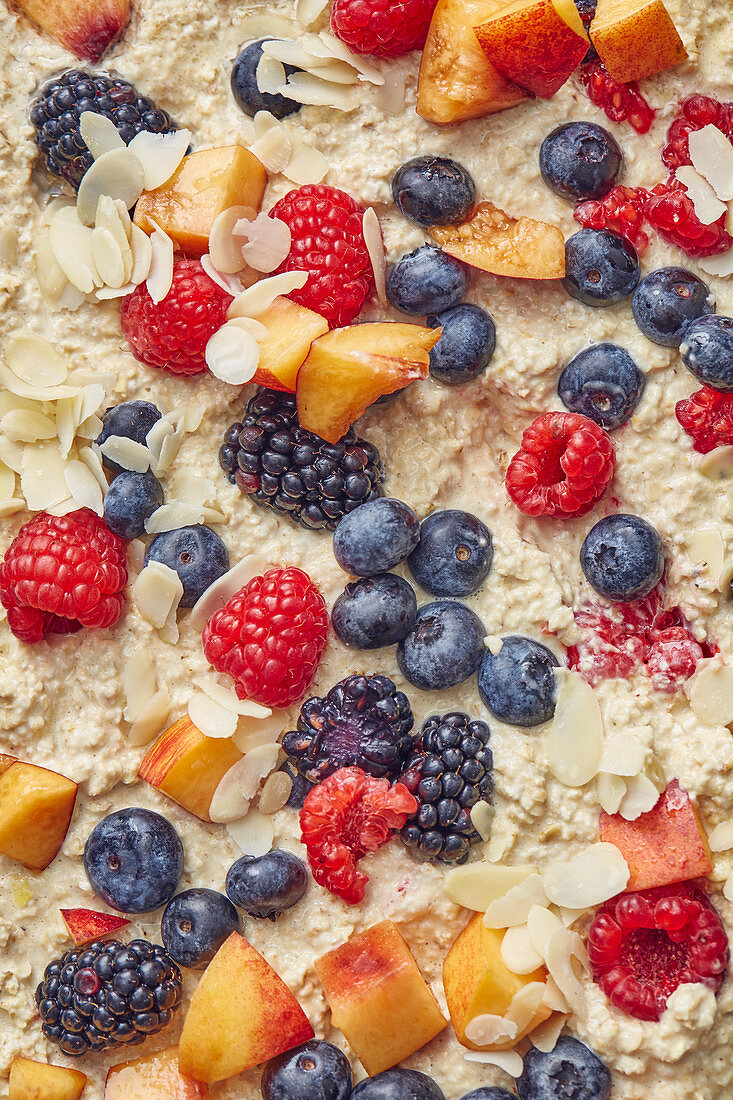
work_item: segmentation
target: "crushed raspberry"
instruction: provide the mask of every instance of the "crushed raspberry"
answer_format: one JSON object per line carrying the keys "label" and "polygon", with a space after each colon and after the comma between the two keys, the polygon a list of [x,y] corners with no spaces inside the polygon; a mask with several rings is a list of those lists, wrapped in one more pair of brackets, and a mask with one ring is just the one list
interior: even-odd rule
{"label": "crushed raspberry", "polygon": [[155,304],[144,282],[122,300],[120,325],[137,361],[179,375],[191,375],[206,372],[205,351],[209,339],[225,323],[227,310],[233,298],[211,280],[197,259],[178,259],[174,265],[172,286],[165,299]]}
{"label": "crushed raspberry", "polygon": [[215,669],[232,677],[238,697],[250,699],[268,707],[287,707],[302,697],[312,681],[326,642],[328,615],[322,595],[306,573],[296,568],[270,569],[264,575],[253,578],[210,618],[203,631],[202,638],[205,656]]}
{"label": "crushed raspberry", "polygon": [[308,281],[302,289],[292,291],[289,297],[294,301],[324,316],[333,327],[349,325],[357,317],[374,285],[372,266],[363,233],[364,209],[350,196],[341,190],[325,185],[308,185],[290,192],[271,209],[270,216],[286,222],[291,231],[291,250],[277,271],[304,270],[309,273]]}
{"label": "crushed raspberry", "polygon": [[725,393],[706,386],[676,404],[675,412],[678,421],[688,435],[692,438],[695,450],[703,454],[707,453],[717,447],[733,445],[733,393]]}
{"label": "crushed raspberry", "polygon": [[39,642],[51,634],[68,634],[85,627],[110,627],[119,619],[124,603],[124,592],[127,582],[126,550],[123,540],[109,530],[102,519],[88,509],[81,509],[58,518],[42,512],[24,525],[8,549],[0,568],[0,601],[7,610],[10,629],[20,641],[30,644]]}
{"label": "crushed raspberry", "polygon": [[666,183],[659,184],[648,193],[644,206],[645,217],[666,241],[677,246],[689,256],[698,258],[721,254],[733,247],[733,237],[725,230],[726,214],[710,225],[704,225],[697,216],[692,201],[681,183],[671,176]]}
{"label": "crushed raspberry", "polygon": [[656,113],[640,92],[636,82],[621,84],[613,79],[600,61],[594,61],[582,66],[579,71],[580,80],[592,102],[597,106],[603,109],[610,120],[617,123],[627,121],[640,135],[648,132],[654,121]]}
{"label": "crushed raspberry", "polygon": [[358,54],[389,58],[394,58],[424,46],[431,19],[437,0],[334,0],[331,15],[331,28],[335,36],[345,43],[350,50]]}
{"label": "crushed raspberry", "polygon": [[658,691],[674,692],[679,682],[689,679],[695,671],[697,664],[704,655],[703,649],[686,627],[679,626],[659,631],[651,642],[645,662],[653,687]]}
{"label": "crushed raspberry", "polygon": [[733,103],[723,103],[710,96],[695,95],[684,99],[679,106],[679,113],[668,129],[667,142],[662,151],[661,156],[665,165],[673,171],[680,166],[691,164],[689,148],[689,134],[703,128],[707,125],[715,125],[733,142]]}
{"label": "crushed raspberry", "polygon": [[313,788],[307,796],[300,814],[301,831],[314,879],[323,887],[350,904],[357,904],[363,900],[368,877],[357,869],[356,864],[366,853],[375,851],[387,841],[392,833],[400,830],[417,809],[417,802],[404,785],[398,781],[391,786],[388,779],[378,779],[366,774],[358,766],[342,768]]}
{"label": "crushed raspberry", "polygon": [[550,412],[539,416],[524,430],[520,448],[510,462],[506,477],[507,492],[517,507],[526,515],[563,517],[583,515],[591,509],[604,493],[612,477],[615,465],[615,450],[607,433],[587,417],[573,413]]}
{"label": "crushed raspberry", "polygon": [[648,193],[644,188],[633,188],[619,185],[615,187],[600,201],[594,200],[585,201],[577,205],[574,212],[575,219],[583,226],[594,229],[606,229],[618,233],[632,245],[639,256],[643,255],[649,245],[649,236],[644,230],[644,206]]}
{"label": "crushed raspberry", "polygon": [[721,919],[704,891],[691,883],[679,883],[674,885],[621,895],[604,904],[597,912],[588,932],[588,952],[593,978],[615,1007],[637,1019],[656,1021],[660,1019],[674,990],[683,983],[700,983],[716,992],[721,986],[729,961],[729,943]]}

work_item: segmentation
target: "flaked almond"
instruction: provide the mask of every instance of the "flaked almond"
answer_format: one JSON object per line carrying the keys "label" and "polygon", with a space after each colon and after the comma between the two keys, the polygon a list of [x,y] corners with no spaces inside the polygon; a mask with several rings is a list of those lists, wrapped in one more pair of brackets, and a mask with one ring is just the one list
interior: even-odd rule
{"label": "flaked almond", "polygon": [[144,130],[137,133],[127,147],[138,159],[144,172],[144,189],[148,191],[156,189],[168,181],[180,164],[186,154],[192,135],[188,129],[182,129],[166,134],[156,134]]}
{"label": "flaked almond", "polygon": [[630,874],[628,866],[620,851],[612,844],[600,842],[591,845],[567,861],[558,861],[549,865],[544,872],[544,887],[547,898],[555,904],[573,908],[586,908],[598,905],[619,893],[626,887]]}
{"label": "flaked almond", "polygon": [[396,116],[400,115],[405,111],[406,97],[406,73],[396,68],[392,68],[386,76],[384,86],[376,88],[374,98],[376,103],[382,111],[389,115]]}
{"label": "flaked almond", "polygon": [[[247,715],[240,717],[236,733],[233,738],[234,744],[243,752],[248,752],[262,745],[272,743],[278,739],[286,726],[287,720],[285,712],[280,710],[275,710],[267,717]],[[251,703],[254,708],[259,705]]]}
{"label": "flaked almond", "polygon": [[173,485],[172,491],[174,498],[182,502],[202,506],[214,499],[216,492],[216,486],[212,479],[201,476],[184,469],[177,471]]}
{"label": "flaked almond", "polygon": [[292,137],[292,151],[287,164],[283,170],[283,174],[292,182],[300,186],[321,183],[326,176],[329,168],[328,160],[321,152],[306,143]]}
{"label": "flaked almond", "polygon": [[301,270],[283,272],[261,280],[237,296],[228,309],[227,316],[230,320],[239,317],[252,317],[257,318],[271,306],[276,297],[281,295],[286,296],[296,289],[302,289],[308,280],[308,272]]}
{"label": "flaked almond", "polygon": [[122,686],[125,698],[125,706],[123,712],[123,717],[127,723],[131,723],[137,718],[143,708],[156,692],[156,680],[155,671],[148,652],[141,645],[130,653],[125,660],[122,670]]}
{"label": "flaked almond", "polygon": [[295,16],[301,26],[307,29],[314,25],[325,10],[328,5],[328,0],[296,0],[295,5]]}
{"label": "flaked almond", "polygon": [[5,363],[0,360],[0,385],[16,396],[33,401],[57,401],[64,398],[77,396],[80,392],[79,388],[71,385],[66,385],[43,387],[28,384],[19,378]]}
{"label": "flaked almond", "polygon": [[78,457],[87,467],[96,479],[103,493],[106,493],[108,486],[102,463],[97,453],[90,446],[80,447],[78,451]]}
{"label": "flaked almond", "polygon": [[532,873],[521,882],[511,888],[502,896],[491,902],[487,908],[484,918],[484,924],[490,928],[508,928],[525,923],[532,908],[537,905],[546,905],[547,899],[542,877],[539,873]]}
{"label": "flaked almond", "polygon": [[206,363],[212,375],[218,379],[230,385],[242,385],[250,381],[256,373],[260,357],[260,350],[258,342],[247,330],[230,320],[220,327],[208,341],[205,352]]}
{"label": "flaked almond", "polygon": [[648,756],[648,750],[646,745],[632,735],[622,733],[615,735],[609,739],[604,747],[600,763],[600,770],[619,776],[629,777],[637,775],[643,770]]}
{"label": "flaked almond", "polygon": [[79,122],[80,134],[93,158],[97,159],[106,152],[125,148],[125,143],[112,120],[105,116],[95,112],[85,111],[80,115]]}
{"label": "flaked almond", "polygon": [[529,1039],[536,1048],[544,1053],[551,1053],[554,1049],[567,1021],[567,1014],[554,1015],[534,1029],[529,1035]]}
{"label": "flaked almond", "polygon": [[377,215],[373,208],[369,207],[365,211],[362,224],[363,234],[373,271],[378,298],[381,304],[386,308],[388,304],[386,293],[386,261],[384,245],[381,229]]}
{"label": "flaked almond", "polygon": [[92,231],[80,222],[75,206],[61,208],[54,216],[49,231],[49,242],[55,258],[68,281],[82,293],[89,294],[102,283],[95,266],[92,253]]}
{"label": "flaked almond", "polygon": [[688,552],[690,559],[701,567],[700,578],[704,577],[709,582],[713,589],[720,589],[720,579],[725,563],[725,546],[721,532],[718,527],[700,529],[691,533],[688,540]]}
{"label": "flaked almond", "polygon": [[162,563],[152,560],[138,576],[132,588],[132,596],[141,617],[156,629],[163,628],[170,614],[177,608],[183,593],[183,586],[177,573]]}
{"label": "flaked almond", "polygon": [[128,731],[128,741],[134,746],[146,745],[162,731],[168,720],[172,706],[170,698],[164,688],[155,693],[149,701],[144,705]]}
{"label": "flaked almond", "polygon": [[676,169],[676,178],[683,185],[692,204],[698,220],[704,225],[709,225],[716,221],[727,212],[727,206],[718,197],[713,189],[707,181],[694,167],[686,165]]}
{"label": "flaked almond", "polygon": [[646,773],[626,778],[626,791],[618,812],[626,819],[632,821],[653,809],[659,799],[659,788]]}
{"label": "flaked almond", "polygon": [[174,245],[170,237],[160,228],[156,226],[150,238],[151,248],[151,260],[148,275],[146,279],[146,286],[152,300],[156,304],[163,300],[170,291],[172,284],[174,264]]}
{"label": "flaked almond", "polygon": [[701,474],[713,481],[727,482],[733,478],[733,446],[721,446],[700,457],[697,462],[697,468]]}
{"label": "flaked almond", "polygon": [[538,969],[543,963],[543,958],[534,947],[526,924],[508,928],[501,942],[500,952],[502,960],[507,968],[515,974],[526,975]]}
{"label": "flaked almond", "polygon": [[553,934],[560,928],[564,927],[561,920],[549,908],[542,906],[535,906],[530,910],[527,920],[527,931],[531,945],[542,961],[546,958],[549,942]]}
{"label": "flaked almond", "polygon": [[15,409],[4,414],[0,419],[0,432],[10,440],[16,442],[35,442],[39,440],[48,440],[56,437],[56,422],[39,410]]}
{"label": "flaked almond", "polygon": [[514,1040],[517,1036],[518,1030],[517,1024],[507,1018],[493,1014],[482,1014],[476,1016],[467,1023],[464,1030],[466,1038],[477,1046],[492,1046],[496,1044]]}
{"label": "flaked almond", "polygon": [[16,476],[15,472],[5,465],[4,463],[0,462],[0,500],[4,501],[13,497],[15,486]]}
{"label": "flaked almond", "polygon": [[521,1076],[523,1069],[523,1057],[514,1050],[507,1051],[465,1051],[463,1055],[465,1061],[473,1063],[496,1066],[515,1079]]}
{"label": "flaked almond", "polygon": [[138,157],[126,147],[112,150],[100,155],[84,175],[79,186],[76,208],[79,219],[85,227],[94,225],[100,195],[106,195],[123,202],[127,210],[131,209],[139,199],[145,183],[143,168]]}
{"label": "flaked almond", "polygon": [[144,473],[151,467],[151,454],[148,448],[144,445],[127,437],[111,435],[100,446],[100,450],[104,456],[129,471]]}
{"label": "flaked almond", "polygon": [[230,823],[227,827],[228,832],[243,854],[255,856],[260,856],[265,854],[271,849],[274,836],[274,828],[272,816],[259,813],[257,809],[252,809],[246,816],[239,821]]}
{"label": "flaked almond", "polygon": [[[49,441],[23,445],[22,454],[21,490],[30,511],[49,511],[66,500],[71,499],[65,479],[65,461],[60,454],[56,441]],[[76,506],[71,502],[72,508]]]}
{"label": "flaked almond", "polygon": [[235,228],[235,232],[246,239],[241,251],[245,260],[250,267],[259,272],[269,273],[277,269],[289,254],[292,239],[290,227],[280,219],[271,217],[264,213],[260,213],[253,219],[240,219]]}
{"label": "flaked almond", "polygon": [[308,72],[295,72],[289,76],[287,82],[278,88],[278,93],[305,105],[323,106],[346,113],[350,112],[358,108],[359,104],[358,92],[354,87],[335,84],[330,81],[323,80]]}
{"label": "flaked almond", "polygon": [[34,265],[40,289],[46,304],[53,306],[58,304],[64,290],[71,285],[68,281],[52,250],[49,237],[48,229],[39,232],[35,242]]}
{"label": "flaked almond", "polygon": [[583,1015],[585,1000],[583,988],[579,976],[588,972],[588,957],[581,936],[564,928],[555,931],[549,940],[545,962],[550,975],[571,1009],[577,1015]]}
{"label": "flaked almond", "polygon": [[231,738],[237,729],[237,716],[231,711],[225,708],[205,694],[197,692],[192,697],[188,705],[188,715],[195,726],[206,736],[214,738]]}
{"label": "flaked almond", "polygon": [[95,227],[92,231],[92,255],[97,272],[105,285],[113,289],[121,288],[126,280],[124,255],[118,243],[112,233],[106,228]]}
{"label": "flaked almond", "polygon": [[49,342],[33,333],[20,331],[12,334],[5,343],[3,352],[6,363],[18,378],[30,386],[42,388],[59,386],[67,380],[68,368],[66,361]]}
{"label": "flaked almond", "polygon": [[724,821],[715,827],[708,835],[708,844],[712,852],[721,852],[733,849],[733,821]]}
{"label": "flaked almond", "polygon": [[444,879],[444,889],[450,899],[459,905],[480,912],[486,912],[491,903],[505,896],[509,890],[523,882],[531,875],[537,874],[537,867],[510,867],[484,861],[465,865],[448,870]]}
{"label": "flaked almond", "polygon": [[596,796],[599,804],[606,813],[616,814],[626,794],[626,783],[623,777],[611,773],[599,772],[596,781]]}
{"label": "flaked almond", "polygon": [[205,591],[194,606],[189,617],[189,622],[193,630],[201,631],[216,610],[224,606],[231,597],[255,577],[263,574],[273,564],[270,558],[260,553],[245,556]]}
{"label": "flaked almond", "polygon": [[543,1002],[545,991],[545,982],[529,982],[515,993],[504,1018],[516,1024],[519,1033],[525,1031],[532,1021]]}
{"label": "flaked almond", "polygon": [[474,805],[470,812],[471,821],[474,827],[484,841],[488,841],[491,834],[491,830],[494,814],[493,806],[488,802],[481,800]]}
{"label": "flaked almond", "polygon": [[256,68],[255,78],[259,92],[267,94],[274,94],[277,90],[288,78],[283,64],[274,58],[263,53]]}
{"label": "flaked almond", "polygon": [[218,270],[209,254],[204,254],[200,260],[201,266],[212,281],[227,293],[236,298],[242,291],[243,285],[237,276],[224,273]]}
{"label": "flaked almond", "polygon": [[554,777],[567,786],[580,787],[586,784],[597,774],[601,758],[603,734],[603,725],[599,704],[591,686],[574,670],[566,670],[558,678],[559,682],[555,711],[548,738],[548,750],[550,770]]}
{"label": "flaked almond", "polygon": [[698,670],[689,688],[689,701],[694,714],[704,726],[727,726],[733,723],[733,666],[711,662]]}
{"label": "flaked almond", "polygon": [[131,235],[130,240],[133,259],[133,265],[129,280],[132,284],[138,285],[148,279],[152,263],[152,246],[151,241],[147,234],[138,226],[133,223],[131,227]]}
{"label": "flaked almond", "polygon": [[250,150],[264,166],[270,174],[284,173],[290,161],[293,150],[293,139],[283,126],[273,126],[263,133],[252,145]]}
{"label": "flaked almond", "polygon": [[[699,130],[691,132],[689,136],[689,146],[690,158],[694,167],[705,179],[711,187],[719,200],[727,202],[733,198],[733,146],[724,133],[714,125],[707,125]],[[679,168],[677,173],[679,178]]]}
{"label": "flaked almond", "polygon": [[145,531],[149,534],[157,534],[203,523],[205,510],[202,506],[189,504],[173,500],[157,508],[145,522]]}
{"label": "flaked almond", "polygon": [[220,274],[235,274],[244,268],[245,262],[241,252],[243,242],[235,232],[235,226],[244,219],[255,218],[255,212],[251,207],[238,205],[223,210],[214,220],[209,235],[209,253],[212,263]]}
{"label": "flaked almond", "polygon": [[67,487],[73,499],[80,508],[89,508],[99,516],[103,516],[103,494],[101,486],[93,474],[84,463],[77,459],[72,459],[66,463],[64,474]]}
{"label": "flaked almond", "polygon": [[244,764],[240,776],[240,786],[245,797],[251,801],[257,795],[263,782],[270,774],[276,766],[281,749],[279,743],[273,742],[257,746],[248,751],[243,758]]}
{"label": "flaked almond", "polygon": [[315,56],[325,58],[335,58],[344,62],[354,69],[367,82],[380,87],[386,80],[380,68],[364,56],[352,53],[345,44],[328,31],[321,31],[317,36],[318,42],[311,40],[309,44],[310,52]]}
{"label": "flaked almond", "polygon": [[733,274],[733,248],[724,253],[714,256],[702,258],[697,261],[699,267],[707,273],[713,275],[723,278]]}
{"label": "flaked almond", "polygon": [[295,38],[272,39],[262,44],[263,55],[293,67],[308,72],[313,64],[323,59],[318,57],[308,50],[308,45],[313,42],[317,42],[315,36],[306,35]]}
{"label": "flaked almond", "polygon": [[264,783],[258,804],[259,811],[264,814],[273,814],[285,806],[291,794],[293,786],[293,781],[290,775],[284,771],[274,771],[268,777]]}
{"label": "flaked almond", "polygon": [[19,498],[12,498],[0,500],[0,517],[3,518],[13,515],[20,511],[25,510],[26,506],[25,502]]}
{"label": "flaked almond", "polygon": [[270,717],[272,713],[270,709],[248,699],[240,700],[235,692],[219,683],[212,674],[197,677],[194,683],[205,694],[221,706],[237,716],[245,716],[257,719],[265,719]]}
{"label": "flaked almond", "polygon": [[134,262],[130,243],[131,229],[131,223],[129,215],[122,202],[113,200],[107,196],[102,196],[99,200],[94,228],[108,231],[113,237],[121,253],[123,260],[124,283],[130,282]]}

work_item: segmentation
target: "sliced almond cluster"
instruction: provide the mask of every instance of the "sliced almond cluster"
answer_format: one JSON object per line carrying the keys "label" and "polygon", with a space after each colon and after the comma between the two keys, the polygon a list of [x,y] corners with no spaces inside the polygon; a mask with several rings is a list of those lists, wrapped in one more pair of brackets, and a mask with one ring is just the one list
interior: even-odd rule
{"label": "sliced almond cluster", "polygon": [[651,748],[652,731],[644,727],[616,734],[608,740],[603,750],[596,782],[596,797],[603,810],[610,814],[619,814],[631,822],[653,808],[667,785],[664,773]]}
{"label": "sliced almond cluster", "polygon": [[[259,90],[282,95],[301,103],[326,106],[346,112],[353,110],[359,105],[358,87],[365,83],[383,87],[385,80],[380,70],[362,57],[351,53],[344,43],[326,30],[315,33],[302,34],[296,39],[274,39],[263,43],[263,56],[256,74]],[[284,65],[292,65],[297,71],[287,77]]]}
{"label": "sliced almond cluster", "polygon": [[[729,233],[733,228],[733,146],[724,133],[714,125],[710,124],[689,134],[689,148],[692,165],[679,167],[676,171],[676,178],[682,183],[693,205],[696,215],[702,224],[710,225],[726,214]],[[724,277],[733,274],[733,248],[723,254],[701,259],[698,264],[707,273]]]}
{"label": "sliced almond cluster", "polygon": [[687,546],[688,555],[695,567],[693,575],[697,587],[711,591],[724,591],[726,576],[726,549],[721,530],[717,526],[709,528],[701,528],[690,533]]}
{"label": "sliced almond cluster", "polygon": [[[299,138],[281,121],[268,112],[262,111],[256,114],[253,121],[251,152],[261,161],[270,174],[280,174],[298,186],[321,183],[329,169],[328,161],[322,153]],[[267,59],[271,64],[283,66],[278,62]]]}
{"label": "sliced almond cluster", "polygon": [[151,561],[141,571],[132,585],[132,598],[141,617],[151,626],[160,633],[161,638],[171,644],[178,642],[177,612],[183,593],[183,585],[177,573],[169,567],[157,561]]}
{"label": "sliced almond cluster", "polygon": [[122,672],[122,683],[125,699],[123,718],[129,724],[128,739],[131,745],[136,746],[146,745],[162,731],[170,714],[172,703],[167,691],[159,686],[154,666],[151,661],[149,652],[141,646],[133,650],[126,659]]}
{"label": "sliced almond cluster", "polygon": [[[124,469],[141,473],[150,470],[159,478],[171,467],[177,457],[186,436],[197,431],[203,418],[205,407],[198,402],[183,408],[175,408],[162,415],[149,431],[144,444],[126,437],[111,435],[99,446],[93,445],[94,452],[121,465]],[[223,516],[217,509],[206,509],[207,522],[222,522]],[[180,504],[195,505],[201,512],[201,505],[205,502],[198,500],[182,500]],[[161,525],[158,530],[171,529]],[[162,516],[169,516],[170,512],[164,512]],[[175,506],[176,502],[172,501],[169,506]],[[148,521],[152,521],[157,512]]]}

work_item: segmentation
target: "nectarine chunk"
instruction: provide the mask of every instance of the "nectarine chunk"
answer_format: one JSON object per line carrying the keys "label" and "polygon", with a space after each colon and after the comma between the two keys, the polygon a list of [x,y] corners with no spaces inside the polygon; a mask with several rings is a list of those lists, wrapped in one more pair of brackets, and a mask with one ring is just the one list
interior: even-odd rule
{"label": "nectarine chunk", "polygon": [[282,296],[276,298],[261,319],[270,334],[259,342],[260,357],[257,370],[252,380],[256,384],[283,391],[295,392],[297,375],[308,354],[314,340],[328,332],[329,326],[325,317]]}
{"label": "nectarine chunk", "polygon": [[675,25],[662,0],[599,0],[590,30],[592,42],[607,71],[616,80],[622,83],[639,80],[680,64],[685,61],[688,55]]}
{"label": "nectarine chunk", "polygon": [[207,738],[191,721],[188,716],[184,716],[166,730],[148,750],[140,764],[138,776],[204,821],[210,821],[209,808],[214,794],[223,776],[242,758],[242,754],[229,738]]}
{"label": "nectarine chunk", "polygon": [[31,871],[40,872],[52,862],[61,847],[69,827],[76,799],[77,785],[58,773],[23,762],[16,762],[0,775],[0,853],[19,862]]}
{"label": "nectarine chunk", "polygon": [[333,1024],[343,1032],[368,1074],[374,1075],[395,1065],[425,1045],[446,1027],[446,1022],[405,941],[392,921],[384,921],[354,936],[344,944],[316,960],[314,966],[329,1003]]}
{"label": "nectarine chunk", "polygon": [[178,1063],[178,1047],[171,1047],[134,1060],[128,1061],[111,1067],[108,1072],[105,1087],[104,1100],[209,1100],[210,1093],[207,1085],[182,1075]]}
{"label": "nectarine chunk", "polygon": [[78,1070],[41,1063],[16,1055],[11,1065],[9,1079],[9,1100],[79,1100],[87,1082],[87,1076]]}
{"label": "nectarine chunk", "polygon": [[559,228],[551,224],[524,217],[512,218],[490,202],[481,202],[470,220],[458,226],[432,227],[430,232],[445,252],[476,268],[501,276],[546,280],[563,278],[565,271],[565,254],[563,234]]}
{"label": "nectarine chunk", "polygon": [[130,19],[130,0],[16,0],[17,6],[31,19],[77,56],[95,63],[99,61],[108,48],[119,36]]}
{"label": "nectarine chunk", "polygon": [[92,942],[119,930],[131,922],[127,919],[115,915],[82,908],[60,910],[62,918],[70,936],[77,947]]}

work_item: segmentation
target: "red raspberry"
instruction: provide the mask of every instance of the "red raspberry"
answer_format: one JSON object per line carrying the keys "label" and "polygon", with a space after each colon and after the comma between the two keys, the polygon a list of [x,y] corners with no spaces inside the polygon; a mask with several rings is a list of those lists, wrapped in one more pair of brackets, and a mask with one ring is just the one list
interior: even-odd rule
{"label": "red raspberry", "polygon": [[677,420],[693,441],[694,449],[700,453],[705,454],[717,447],[733,445],[733,393],[724,393],[708,387],[703,387],[688,398],[678,401],[675,409]]}
{"label": "red raspberry", "polygon": [[733,237],[725,230],[726,214],[710,225],[704,225],[697,217],[692,201],[680,182],[672,177],[665,183],[659,184],[649,192],[645,202],[645,214],[647,219],[665,240],[677,246],[689,256],[698,258],[723,253],[733,247]]}
{"label": "red raspberry", "polygon": [[592,102],[604,110],[608,118],[617,123],[628,121],[639,134],[647,133],[654,121],[656,113],[640,92],[636,82],[621,84],[613,79],[599,60],[582,66],[579,71],[580,79]]}
{"label": "red raspberry", "polygon": [[706,894],[692,883],[679,883],[644,891],[623,894],[604,904],[597,912],[588,932],[588,951],[593,977],[614,1006],[637,1019],[658,1021],[663,1013],[672,992],[682,983],[700,983],[717,992],[722,983],[729,961],[729,944],[722,921]]}
{"label": "red raspberry", "polygon": [[394,58],[424,46],[432,16],[437,0],[334,0],[331,15],[331,28],[335,36],[345,43],[354,53],[387,58]]}
{"label": "red raspberry", "polygon": [[233,298],[209,278],[199,261],[194,259],[177,259],[174,265],[172,286],[166,297],[159,304],[154,304],[144,282],[121,301],[121,329],[137,361],[180,375],[191,375],[206,372],[205,351],[209,339],[225,323],[227,310]]}
{"label": "red raspberry", "polygon": [[583,226],[595,229],[608,229],[621,235],[633,246],[639,256],[643,255],[649,245],[649,238],[644,229],[644,205],[648,192],[643,188],[632,188],[624,186],[616,186],[600,201],[591,200],[582,202],[575,207],[574,217]]}
{"label": "red raspberry", "polygon": [[689,679],[694,673],[698,662],[704,655],[703,649],[688,629],[682,626],[675,626],[658,632],[651,642],[645,664],[655,690],[673,692],[677,689],[679,682]]}
{"label": "red raspberry", "polygon": [[733,141],[733,104],[721,102],[712,97],[700,95],[694,95],[682,101],[680,105],[680,114],[670,125],[667,135],[667,143],[663,149],[661,155],[664,164],[673,170],[681,166],[691,164],[689,149],[689,133],[702,129],[705,125],[714,125]]}
{"label": "red raspberry", "polygon": [[203,647],[206,657],[216,670],[232,676],[239,699],[248,698],[268,707],[287,707],[302,697],[312,681],[326,642],[328,616],[322,595],[306,573],[296,568],[270,569],[262,576],[254,577],[208,620],[202,635]]}
{"label": "red raspberry", "polygon": [[88,509],[81,509],[58,518],[42,512],[24,525],[8,549],[0,568],[0,601],[8,612],[8,623],[13,634],[27,644],[35,643],[54,633],[62,634],[71,633],[84,627],[110,627],[116,623],[122,613],[127,576],[126,552],[123,540],[109,530],[101,518]]}
{"label": "red raspberry", "polygon": [[372,777],[356,766],[342,768],[313,788],[307,796],[300,814],[301,832],[314,878],[320,885],[350,904],[356,904],[363,900],[368,876],[357,870],[356,864],[366,853],[375,851],[389,839],[391,833],[401,829],[418,808],[416,800],[402,783]]}
{"label": "red raspberry", "polygon": [[612,477],[615,465],[615,450],[608,434],[590,419],[575,413],[550,412],[539,416],[524,430],[520,448],[510,462],[506,476],[506,490],[514,503],[525,515],[565,517],[582,515],[588,512],[602,496]]}
{"label": "red raspberry", "polygon": [[282,220],[290,227],[292,238],[290,252],[277,271],[304,270],[309,273],[309,280],[302,289],[293,291],[289,296],[292,300],[324,316],[334,328],[353,323],[374,285],[372,266],[362,229],[364,210],[353,198],[341,190],[325,185],[308,185],[290,192],[271,209],[270,216]]}

